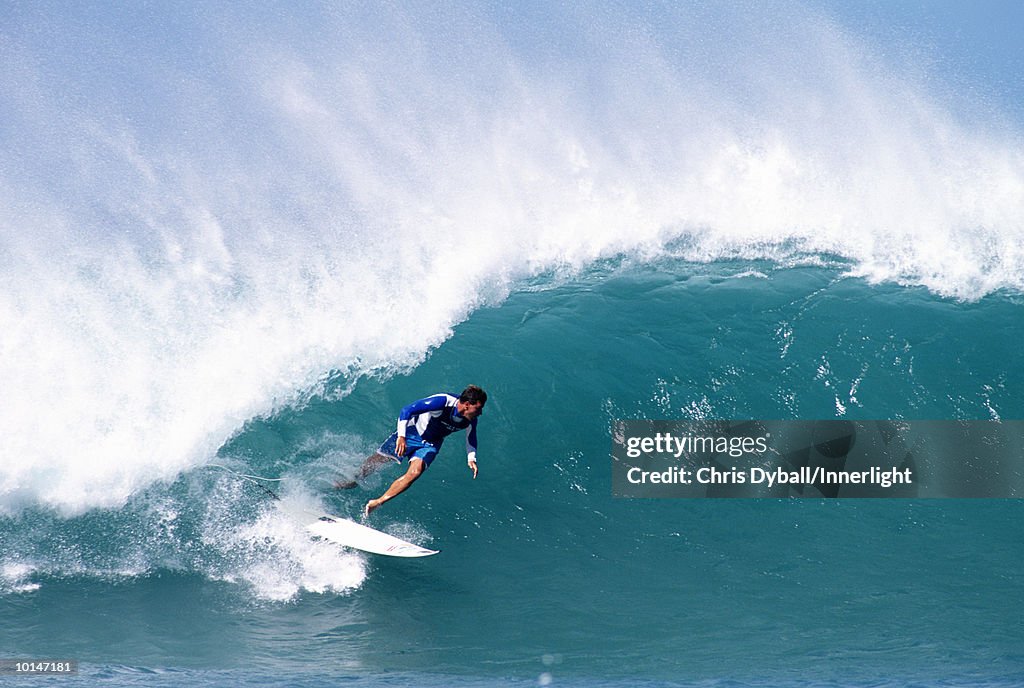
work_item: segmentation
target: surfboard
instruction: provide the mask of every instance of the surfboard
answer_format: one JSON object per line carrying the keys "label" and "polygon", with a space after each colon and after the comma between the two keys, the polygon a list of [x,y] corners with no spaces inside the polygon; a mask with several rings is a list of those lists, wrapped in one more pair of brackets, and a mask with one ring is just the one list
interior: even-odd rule
{"label": "surfboard", "polygon": [[419,546],[396,537],[350,520],[330,514],[314,512],[292,508],[279,501],[281,509],[303,524],[306,530],[317,537],[339,545],[375,554],[398,557],[422,557],[438,554],[439,550],[432,550]]}

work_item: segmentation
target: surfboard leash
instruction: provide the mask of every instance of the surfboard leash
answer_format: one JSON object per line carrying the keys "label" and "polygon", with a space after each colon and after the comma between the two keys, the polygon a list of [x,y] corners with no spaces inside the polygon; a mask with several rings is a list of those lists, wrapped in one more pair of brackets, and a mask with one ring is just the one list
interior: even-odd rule
{"label": "surfboard leash", "polygon": [[259,481],[278,482],[282,482],[284,478],[271,478],[260,476],[241,473],[221,464],[207,464],[208,467],[221,469],[243,480],[256,486],[262,491],[276,501],[280,501],[280,496]]}

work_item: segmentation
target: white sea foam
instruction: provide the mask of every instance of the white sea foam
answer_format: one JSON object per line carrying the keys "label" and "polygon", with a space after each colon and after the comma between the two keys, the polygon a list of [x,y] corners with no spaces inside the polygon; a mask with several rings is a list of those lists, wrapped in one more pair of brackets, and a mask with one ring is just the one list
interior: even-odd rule
{"label": "white sea foam", "polygon": [[41,588],[39,584],[29,580],[35,569],[33,565],[23,562],[5,562],[0,567],[0,594],[32,592]]}
{"label": "white sea foam", "polygon": [[312,540],[302,527],[280,512],[271,510],[254,521],[227,531],[217,530],[218,547],[238,559],[220,574],[222,578],[248,583],[258,597],[281,601],[290,599],[303,591],[318,593],[343,593],[357,588],[366,577],[366,560],[364,556],[331,544]]}
{"label": "white sea foam", "polygon": [[[278,508],[275,503],[262,501],[262,509],[255,514],[240,512],[239,505],[248,503],[244,496],[246,485],[227,475],[211,489],[199,531],[204,553],[188,564],[212,578],[247,585],[258,598],[286,602],[302,592],[325,593],[344,593],[359,587],[366,576],[367,564],[365,555],[329,543],[313,540],[300,523]],[[297,491],[282,496],[293,508],[319,512],[322,508],[311,495]]]}
{"label": "white sea foam", "polygon": [[[690,260],[835,254],[865,278],[921,285],[963,299],[1024,286],[1024,155],[1018,130],[966,113],[906,61],[894,67],[834,24],[795,6],[708,12],[680,8],[660,17],[601,12],[567,14],[506,26],[479,7],[431,12],[380,8],[281,18],[197,7],[166,46],[140,45],[113,20],[108,37],[75,34],[105,23],[18,13],[0,36],[0,116],[7,126],[0,136],[0,380],[5,396],[0,415],[0,510],[41,503],[72,513],[122,504],[142,487],[202,463],[247,419],[310,392],[331,369],[358,372],[414,366],[477,306],[500,301],[523,278],[551,270],[574,269],[623,252],[651,259],[673,250]],[[132,72],[101,53],[75,53],[77,43],[118,45],[117,54],[139,54]],[[19,33],[19,21],[47,28]],[[284,575],[281,595],[299,583]]]}

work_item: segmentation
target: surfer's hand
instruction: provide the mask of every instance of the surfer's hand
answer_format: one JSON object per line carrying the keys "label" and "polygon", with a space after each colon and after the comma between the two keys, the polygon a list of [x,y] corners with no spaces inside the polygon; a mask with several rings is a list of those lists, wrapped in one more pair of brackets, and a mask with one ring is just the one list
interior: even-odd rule
{"label": "surfer's hand", "polygon": [[477,462],[472,460],[468,462],[468,467],[472,470],[473,474],[473,479],[475,480],[477,478],[478,470]]}
{"label": "surfer's hand", "polygon": [[366,505],[364,509],[364,516],[368,516],[371,512],[380,506],[384,502],[380,499],[371,499]]}
{"label": "surfer's hand", "polygon": [[403,457],[405,453],[406,449],[406,441],[405,437],[398,437],[396,443],[396,452],[399,458]]}

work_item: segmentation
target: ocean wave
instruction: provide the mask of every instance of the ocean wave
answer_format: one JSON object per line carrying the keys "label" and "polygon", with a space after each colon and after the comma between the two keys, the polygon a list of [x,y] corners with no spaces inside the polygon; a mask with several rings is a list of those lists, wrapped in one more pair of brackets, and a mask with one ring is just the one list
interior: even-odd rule
{"label": "ocean wave", "polygon": [[[6,123],[0,199],[0,377],[7,395],[1,417],[0,508],[9,513],[36,503],[77,515],[95,507],[117,507],[148,486],[202,464],[247,421],[323,389],[333,370],[350,376],[413,369],[470,314],[545,274],[574,274],[615,255],[651,262],[672,254],[687,260],[768,259],[783,264],[839,256],[853,276],[925,287],[941,295],[970,300],[1001,290],[1021,291],[1024,159],[1018,125],[970,115],[930,74],[887,63],[882,50],[802,5],[756,9],[643,6],[627,13],[556,10],[507,23],[486,5],[432,12],[422,8],[309,9],[281,16],[198,5],[182,15],[95,17],[85,8],[40,20],[29,7],[18,9],[3,32],[0,110]],[[166,28],[166,40],[151,41],[150,23]]]}

